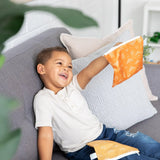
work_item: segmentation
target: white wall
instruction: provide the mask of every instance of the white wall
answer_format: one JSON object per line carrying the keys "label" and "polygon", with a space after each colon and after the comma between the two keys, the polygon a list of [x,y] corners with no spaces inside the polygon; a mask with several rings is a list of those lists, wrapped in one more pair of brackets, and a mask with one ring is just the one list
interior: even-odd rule
{"label": "white wall", "polygon": [[[156,2],[160,2],[160,1],[160,0],[122,0],[122,23],[129,19],[133,19],[134,24],[133,24],[135,35],[143,35],[143,22],[144,16],[143,18],[144,12],[144,5],[149,2],[151,3]],[[147,35],[152,36],[155,31],[159,31],[160,33],[160,23],[159,19],[160,15],[160,12],[150,12],[149,16],[149,20],[148,27]],[[159,43],[159,47],[156,47],[152,55],[151,53],[150,60],[156,62],[160,60],[160,45]],[[159,9],[160,7],[160,3],[159,4]]]}
{"label": "white wall", "polygon": [[[136,35],[142,35],[143,33],[143,20],[144,6],[146,3],[150,1],[150,2],[154,2],[155,1],[159,2],[160,0],[121,0],[122,2],[122,23],[123,23],[129,19],[133,19],[134,25],[133,23],[134,30]],[[155,24],[160,20],[156,18],[152,23],[156,23]],[[154,28],[151,29],[154,30]]]}
{"label": "white wall", "polygon": [[[21,43],[27,39],[40,33],[49,28],[54,27],[66,27],[73,35],[82,36],[103,37],[113,32],[117,29],[118,23],[118,0],[34,0],[26,4],[31,5],[39,5],[60,6],[76,8],[82,10],[86,14],[96,19],[99,24],[99,28],[92,27],[85,29],[74,29],[65,25],[58,19],[55,16],[45,12],[35,11],[37,12],[30,12],[26,14],[24,23],[21,29],[18,34],[7,41],[6,44],[5,51]],[[122,0],[122,14],[121,18],[122,18],[121,24],[124,24],[129,19],[133,19],[133,24],[135,35],[143,35],[143,12],[144,6],[147,2],[160,1],[158,0]],[[152,13],[150,18],[152,23],[157,25],[150,25],[150,29],[149,31],[151,35],[156,29],[160,31],[160,20],[159,22],[160,13],[156,13],[156,15]],[[155,50],[157,53],[152,55],[150,59],[156,61],[160,60],[160,48],[156,48]]]}
{"label": "white wall", "polygon": [[31,5],[43,5],[41,4],[52,6],[62,6],[76,8],[81,10],[86,14],[96,19],[99,24],[99,28],[93,27],[92,27],[85,29],[77,30],[79,29],[74,29],[65,25],[58,19],[54,16],[48,13],[38,11],[34,12],[30,12],[26,14],[24,23],[21,29],[18,34],[7,41],[5,50],[7,50],[21,43],[27,39],[35,35],[40,33],[49,28],[54,27],[66,27],[73,35],[82,36],[86,36],[103,37],[113,32],[117,29],[118,23],[117,25],[118,19],[117,21],[118,9],[118,1],[116,0],[35,0],[26,4]]}

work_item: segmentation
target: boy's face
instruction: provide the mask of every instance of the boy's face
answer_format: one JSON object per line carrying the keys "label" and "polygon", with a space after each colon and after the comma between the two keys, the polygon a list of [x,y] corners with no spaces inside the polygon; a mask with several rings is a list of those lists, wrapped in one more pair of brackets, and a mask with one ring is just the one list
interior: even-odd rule
{"label": "boy's face", "polygon": [[70,83],[73,77],[72,68],[72,60],[70,56],[65,52],[61,51],[54,51],[52,54],[51,58],[47,61],[44,65],[40,64],[37,65],[37,70],[38,72],[41,76],[46,88],[53,90],[55,93],[55,94],[60,90],[62,89]]}

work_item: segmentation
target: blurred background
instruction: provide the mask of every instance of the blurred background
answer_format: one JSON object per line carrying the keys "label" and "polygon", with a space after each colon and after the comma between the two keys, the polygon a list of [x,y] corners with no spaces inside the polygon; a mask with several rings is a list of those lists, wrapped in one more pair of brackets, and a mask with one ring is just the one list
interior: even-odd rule
{"label": "blurred background", "polygon": [[[101,38],[114,32],[129,19],[133,19],[133,27],[135,36],[140,35],[153,36],[154,32],[160,32],[160,20],[159,22],[160,14],[160,4],[159,0],[62,0],[11,0],[14,1],[24,3],[28,5],[43,5],[56,6],[60,7],[60,6],[79,9],[88,15],[94,18],[98,23],[100,27],[93,27],[82,29],[74,29],[69,27],[65,25],[58,19],[54,16],[48,13],[40,11],[28,12],[25,16],[25,20],[23,25],[20,31],[13,37],[9,39],[6,43],[5,51],[21,43],[27,39],[40,33],[49,28],[56,27],[65,27],[74,35],[78,36],[97,37]],[[160,43],[152,43],[151,45],[155,48],[154,53],[150,57],[150,61],[156,61],[160,60]]]}

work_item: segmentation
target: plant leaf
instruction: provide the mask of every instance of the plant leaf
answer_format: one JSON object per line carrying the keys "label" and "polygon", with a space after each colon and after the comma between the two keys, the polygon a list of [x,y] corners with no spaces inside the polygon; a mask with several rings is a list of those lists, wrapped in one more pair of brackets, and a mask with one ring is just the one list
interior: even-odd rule
{"label": "plant leaf", "polygon": [[2,67],[5,61],[5,56],[1,54],[0,55],[0,69]]}
{"label": "plant leaf", "polygon": [[1,110],[0,115],[0,119],[1,117],[1,116],[16,108],[19,104],[18,101],[14,100],[16,99],[6,97],[4,96],[0,96],[0,112]]}
{"label": "plant leaf", "polygon": [[24,13],[28,11],[32,11],[36,10],[48,12],[55,15],[56,16],[63,22],[67,25],[74,28],[82,28],[94,26],[98,27],[98,23],[94,19],[89,16],[85,15],[84,13],[77,9],[68,8],[58,7],[42,6],[29,6],[21,4],[17,4],[12,2],[8,0],[1,0],[0,3],[0,11],[1,9],[0,19],[1,21],[1,17],[13,15],[24,15]]}
{"label": "plant leaf", "polygon": [[24,19],[24,15],[11,15],[3,17],[3,20],[1,17],[1,21],[4,23],[1,23],[0,28],[0,44],[4,44],[2,43],[4,42],[10,37],[16,34],[20,29],[23,23]]}
{"label": "plant leaf", "polygon": [[98,26],[97,22],[92,18],[86,15],[79,10],[66,8],[62,8],[45,6],[29,6],[21,4],[17,4],[12,2],[8,0],[0,0],[0,8],[1,12],[0,17],[1,24],[0,25],[0,52],[1,52],[3,47],[3,43],[9,38],[14,35],[18,32],[22,25],[24,20],[24,16],[25,12],[29,11],[33,11],[36,10],[48,12],[55,15],[56,16],[63,22],[67,25],[74,28],[82,28],[94,26]]}
{"label": "plant leaf", "polygon": [[9,118],[8,120],[8,118],[10,111],[17,107],[18,106],[18,102],[15,100],[10,98],[2,97],[1,95],[0,100],[0,141],[7,135],[5,134],[10,132]]}
{"label": "plant leaf", "polygon": [[95,26],[97,27],[98,25],[96,21],[92,18],[84,14],[79,10],[66,8],[60,8],[44,6],[29,6],[28,9],[31,10],[39,10],[48,12],[54,14],[56,16],[66,24],[71,27],[78,28],[84,28],[88,27]]}
{"label": "plant leaf", "polygon": [[14,155],[17,149],[20,139],[21,132],[20,129],[16,129],[18,130],[13,131],[6,135],[6,137],[2,140],[4,141],[0,141],[0,156],[2,160],[11,160],[11,159]]}

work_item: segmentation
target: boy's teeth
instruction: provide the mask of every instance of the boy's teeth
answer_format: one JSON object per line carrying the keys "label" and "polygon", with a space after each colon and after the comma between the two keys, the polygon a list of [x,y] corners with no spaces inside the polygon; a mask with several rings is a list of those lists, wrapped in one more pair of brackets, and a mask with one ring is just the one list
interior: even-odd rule
{"label": "boy's teeth", "polygon": [[67,75],[63,74],[60,74],[60,75],[65,77],[66,79],[67,77]]}

